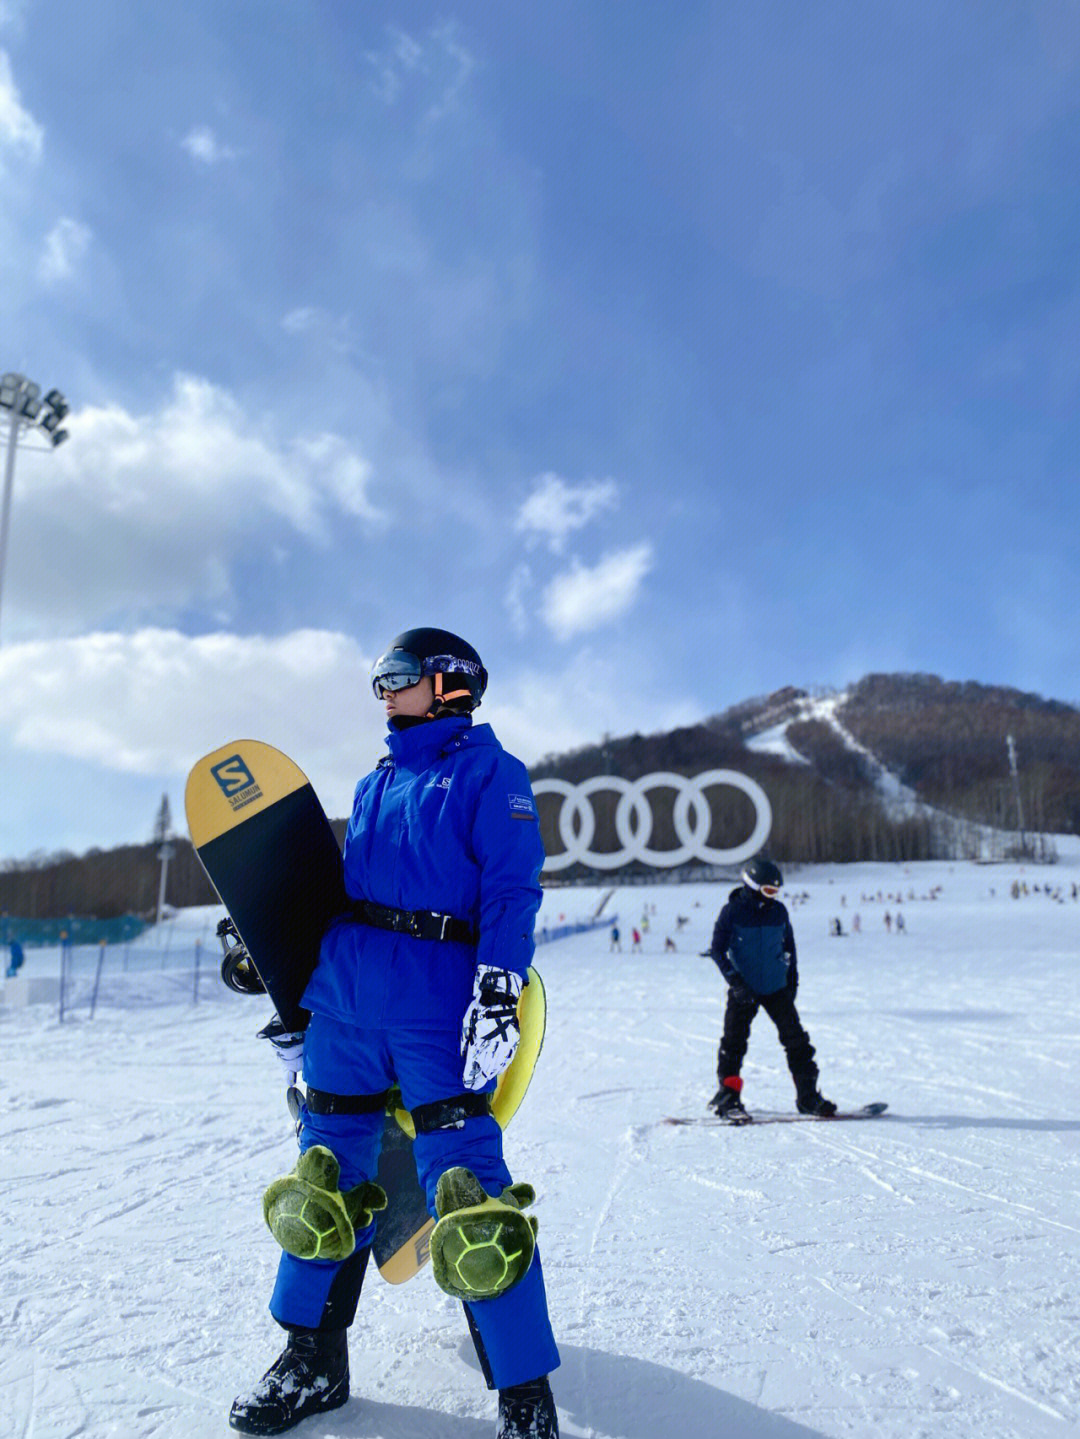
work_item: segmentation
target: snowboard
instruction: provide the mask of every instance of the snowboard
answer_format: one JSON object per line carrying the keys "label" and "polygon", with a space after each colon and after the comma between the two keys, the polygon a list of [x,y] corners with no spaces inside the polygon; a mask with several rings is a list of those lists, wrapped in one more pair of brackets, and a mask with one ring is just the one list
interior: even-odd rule
{"label": "snowboard", "polygon": [[347,907],[341,851],[330,824],[306,775],[282,752],[259,741],[241,740],[216,750],[196,763],[187,780],[185,804],[189,830],[194,848],[282,1022],[291,1032],[305,1029],[309,1016],[300,1001],[317,961],[322,936],[331,919]]}
{"label": "snowboard", "polygon": [[[309,1018],[300,1001],[318,959],[321,938],[330,921],[347,907],[341,850],[325,812],[304,772],[279,750],[260,741],[238,740],[212,752],[195,764],[186,783],[185,804],[188,826],[197,855],[235,927],[238,938],[283,1023],[293,1032],[305,1029]],[[374,1251],[380,1274],[393,1284],[413,1277],[427,1261],[430,1232],[434,1228],[417,1175],[412,1150],[414,1131],[409,1112],[395,1105],[392,1098],[385,1117],[377,1181],[387,1193],[388,1207],[378,1217]],[[504,1128],[524,1098],[543,1042],[546,1017],[545,993],[539,974],[531,968],[517,1008],[522,1037],[511,1066],[499,1077],[492,1101],[492,1114]]]}
{"label": "snowboard", "polygon": [[853,1110],[841,1110],[830,1116],[764,1111],[756,1113],[749,1112],[732,1119],[727,1119],[715,1116],[666,1117],[663,1122],[668,1125],[679,1126],[695,1126],[735,1128],[774,1123],[793,1123],[804,1122],[827,1123],[836,1121],[869,1119],[883,1115],[889,1106],[884,1102],[874,1102]]}

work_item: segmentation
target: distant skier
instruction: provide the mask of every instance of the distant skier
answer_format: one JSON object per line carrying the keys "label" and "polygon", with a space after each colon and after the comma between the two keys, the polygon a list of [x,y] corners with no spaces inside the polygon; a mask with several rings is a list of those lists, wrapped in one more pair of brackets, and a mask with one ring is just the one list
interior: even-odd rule
{"label": "distant skier", "polygon": [[716,921],[709,953],[729,985],[724,1027],[718,1054],[719,1088],[708,1106],[720,1117],[733,1118],[743,1115],[741,1067],[747,1050],[751,1027],[759,1008],[763,1008],[775,1025],[795,1086],[798,1112],[828,1117],[836,1112],[836,1105],[820,1095],[814,1047],[800,1022],[795,1003],[798,982],[796,944],[787,910],[777,897],[784,881],[779,867],[763,853],[748,861],[741,873],[742,884],[734,889]]}
{"label": "distant skier", "polygon": [[[416,1126],[413,1155],[436,1227],[432,1237],[433,1277],[452,1296],[467,1286],[465,1313],[485,1380],[500,1393],[498,1439],[558,1439],[558,1421],[547,1374],[560,1363],[548,1315],[543,1275],[522,1208],[532,1200],[529,1185],[512,1185],[489,1098],[521,1039],[516,1010],[531,958],[544,852],[527,771],[472,714],[486,688],[487,673],[473,647],[442,629],[415,629],[398,636],[371,671],[374,694],[386,706],[389,754],[359,782],[345,839],[344,874],[350,909],[328,928],[302,1003],[312,1014],[305,1033],[267,1033],[289,1071],[302,1070],[306,1086],[297,1168],[268,1189],[263,1212],[283,1251],[269,1310],[289,1335],[283,1352],[251,1392],[234,1401],[229,1424],[245,1434],[281,1434],[308,1416],[343,1405],[350,1395],[347,1331],[353,1320],[375,1231],[374,1215],[387,1201],[375,1184],[386,1103],[395,1082]],[[464,1273],[439,1264],[436,1237],[470,1251],[490,1246],[493,1214],[513,1241],[494,1264]],[[289,1216],[299,1210],[321,1226],[311,1232],[332,1237],[331,1219],[344,1208],[351,1221],[346,1244],[310,1254],[310,1237]]]}
{"label": "distant skier", "polygon": [[612,926],[610,933],[610,939],[609,952],[621,952],[621,941],[620,932],[617,926]]}

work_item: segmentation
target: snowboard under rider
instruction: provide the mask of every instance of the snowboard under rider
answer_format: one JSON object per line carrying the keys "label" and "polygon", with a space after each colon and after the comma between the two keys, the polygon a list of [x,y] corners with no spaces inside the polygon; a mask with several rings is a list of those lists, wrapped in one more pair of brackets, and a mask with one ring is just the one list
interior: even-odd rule
{"label": "snowboard under rider", "polygon": [[[399,634],[371,671],[375,696],[386,704],[389,754],[359,782],[344,844],[344,877],[351,910],[329,927],[302,1002],[311,1017],[304,1035],[279,1034],[274,1043],[287,1069],[302,1070],[306,1086],[297,1169],[268,1189],[263,1210],[283,1249],[269,1310],[289,1336],[283,1352],[252,1391],[234,1401],[229,1424],[245,1434],[280,1434],[310,1415],[342,1406],[349,1397],[347,1331],[354,1318],[383,1195],[375,1183],[388,1092],[396,1085],[417,1129],[412,1151],[436,1228],[431,1235],[432,1269],[439,1285],[462,1302],[487,1386],[499,1391],[498,1439],[558,1439],[558,1420],[547,1374],[559,1365],[532,1218],[520,1212],[534,1198],[528,1185],[512,1185],[490,1099],[497,1077],[511,1063],[520,1035],[516,1010],[531,958],[544,852],[528,772],[472,714],[486,688],[487,674],[474,648],[447,631],[423,627]],[[290,1241],[288,1217],[307,1201],[354,1240],[310,1256]],[[452,1257],[491,1249],[492,1216],[510,1240],[500,1245],[488,1269],[464,1277]]]}
{"label": "snowboard under rider", "polygon": [[784,882],[779,867],[763,853],[748,861],[741,873],[742,884],[732,891],[716,922],[709,953],[729,986],[723,1032],[718,1053],[718,1090],[708,1105],[720,1118],[737,1119],[744,1115],[740,1070],[747,1051],[751,1027],[759,1008],[764,1009],[775,1025],[795,1086],[798,1112],[826,1117],[836,1113],[836,1105],[820,1095],[814,1048],[794,1006],[798,984],[796,945],[788,911],[777,896]]}

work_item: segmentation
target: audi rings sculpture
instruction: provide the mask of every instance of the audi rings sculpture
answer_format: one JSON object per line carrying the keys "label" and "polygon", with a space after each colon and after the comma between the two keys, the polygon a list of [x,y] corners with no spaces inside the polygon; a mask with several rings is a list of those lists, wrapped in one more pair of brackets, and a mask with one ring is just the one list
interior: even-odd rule
{"label": "audi rings sculpture", "polygon": [[[576,785],[554,778],[536,780],[532,786],[534,795],[555,794],[563,798],[558,821],[558,831],[565,852],[546,858],[544,868],[548,871],[562,870],[577,862],[598,870],[613,870],[635,860],[659,868],[671,868],[693,860],[715,865],[739,863],[762,848],[771,830],[772,812],[766,792],[751,778],[733,770],[717,769],[689,777],[669,772],[654,772],[633,781],[610,775],[593,777]],[[724,850],[706,844],[711,825],[711,809],[704,793],[709,786],[729,786],[746,794],[755,808],[755,825],[746,842]],[[647,848],[653,827],[653,815],[647,792],[658,787],[676,791],[672,820],[679,845],[676,849],[658,851]],[[601,790],[619,794],[614,821],[620,848],[610,852],[595,852],[591,848],[597,824],[590,797]]]}

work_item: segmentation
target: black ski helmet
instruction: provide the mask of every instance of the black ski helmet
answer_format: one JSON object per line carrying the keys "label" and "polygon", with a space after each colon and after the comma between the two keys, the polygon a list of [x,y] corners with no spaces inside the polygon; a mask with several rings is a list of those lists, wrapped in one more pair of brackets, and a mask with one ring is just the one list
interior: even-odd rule
{"label": "black ski helmet", "polygon": [[468,713],[479,705],[486,688],[488,675],[476,650],[459,636],[439,628],[423,627],[408,630],[395,637],[385,652],[372,667],[372,684],[378,697],[380,679],[397,673],[406,683],[413,683],[425,676],[433,677],[436,703],[435,712]]}
{"label": "black ski helmet", "polygon": [[747,861],[741,872],[742,881],[747,887],[755,891],[761,891],[767,887],[774,890],[780,889],[783,884],[782,872],[776,863],[763,853],[759,853]]}

